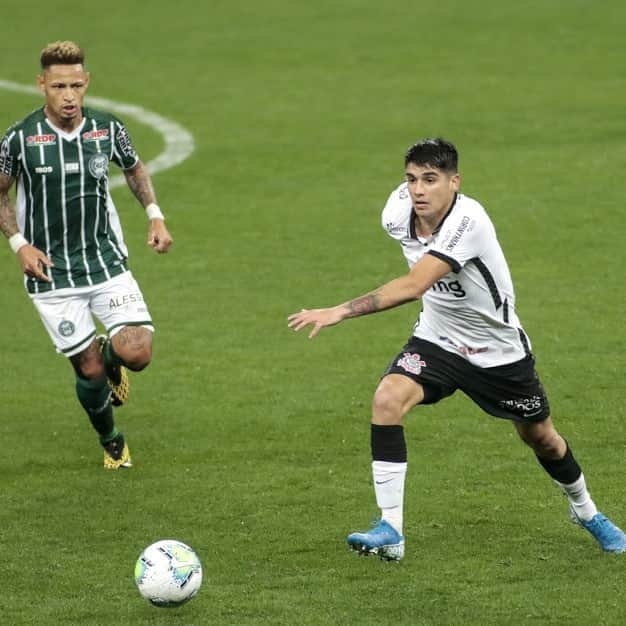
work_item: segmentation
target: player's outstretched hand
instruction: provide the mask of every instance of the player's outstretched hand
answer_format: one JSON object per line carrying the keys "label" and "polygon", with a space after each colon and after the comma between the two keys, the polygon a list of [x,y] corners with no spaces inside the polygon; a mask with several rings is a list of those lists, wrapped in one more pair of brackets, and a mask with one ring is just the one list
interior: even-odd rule
{"label": "player's outstretched hand", "polygon": [[23,272],[28,275],[44,281],[50,282],[51,280],[44,271],[44,267],[53,267],[53,262],[39,249],[27,243],[18,249],[17,254],[19,260],[22,267]]}
{"label": "player's outstretched hand", "polygon": [[162,219],[154,219],[150,221],[147,244],[160,254],[167,253],[173,242],[173,240]]}
{"label": "player's outstretched hand", "polygon": [[342,321],[343,315],[338,307],[332,307],[334,308],[316,309],[311,310],[303,309],[298,313],[288,316],[288,326],[296,332],[309,325],[314,325],[309,335],[310,339],[314,338],[320,331],[324,327],[332,326]]}

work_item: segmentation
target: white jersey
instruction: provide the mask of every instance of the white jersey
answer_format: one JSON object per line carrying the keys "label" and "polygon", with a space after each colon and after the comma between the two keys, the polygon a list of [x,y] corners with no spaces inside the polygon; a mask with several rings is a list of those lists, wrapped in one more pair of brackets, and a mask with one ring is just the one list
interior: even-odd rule
{"label": "white jersey", "polygon": [[425,254],[432,254],[448,263],[452,270],[433,285],[422,297],[423,308],[414,328],[415,336],[433,343],[450,352],[460,355],[478,367],[491,367],[514,362],[523,358],[530,353],[531,346],[515,312],[515,296],[509,269],[496,235],[495,229],[483,206],[475,200],[457,193],[453,204],[434,233],[429,238],[417,237],[415,226],[415,214],[406,183],[402,183],[390,196],[382,214],[382,225],[391,237],[399,241],[410,268]]}

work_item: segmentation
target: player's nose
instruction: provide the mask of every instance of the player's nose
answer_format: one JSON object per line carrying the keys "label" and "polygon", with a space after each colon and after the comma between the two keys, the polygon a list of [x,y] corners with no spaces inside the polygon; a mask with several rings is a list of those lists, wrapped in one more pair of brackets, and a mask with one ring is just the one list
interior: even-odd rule
{"label": "player's nose", "polygon": [[424,189],[424,188],[420,181],[416,181],[413,186],[413,191],[415,195],[423,195]]}

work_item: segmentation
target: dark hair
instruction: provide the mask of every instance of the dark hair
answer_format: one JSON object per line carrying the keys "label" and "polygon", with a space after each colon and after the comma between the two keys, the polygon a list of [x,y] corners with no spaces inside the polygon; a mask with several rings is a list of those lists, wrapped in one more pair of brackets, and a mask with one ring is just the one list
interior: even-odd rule
{"label": "dark hair", "polygon": [[455,147],[452,143],[441,138],[427,138],[417,142],[408,149],[405,156],[405,166],[411,163],[422,166],[427,165],[448,172],[456,173],[458,170],[458,153]]}
{"label": "dark hair", "polygon": [[84,64],[84,53],[78,44],[71,41],[57,41],[47,45],[41,52],[40,61],[41,67],[44,71],[52,65],[67,65]]}

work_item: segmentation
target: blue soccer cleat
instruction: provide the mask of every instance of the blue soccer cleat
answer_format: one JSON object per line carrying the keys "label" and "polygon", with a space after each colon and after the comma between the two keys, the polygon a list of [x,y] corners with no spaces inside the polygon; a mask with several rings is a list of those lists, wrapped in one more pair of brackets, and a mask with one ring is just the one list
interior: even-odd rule
{"label": "blue soccer cleat", "polygon": [[616,526],[603,514],[599,512],[589,521],[585,521],[577,517],[570,507],[570,513],[573,520],[588,531],[598,542],[604,551],[616,553],[622,553],[626,552],[626,536],[622,530]]}
{"label": "blue soccer cleat", "polygon": [[373,555],[377,555],[382,559],[392,561],[398,561],[402,559],[404,555],[404,537],[397,532],[389,523],[381,519],[367,532],[363,533],[351,533],[347,538],[347,542],[350,548],[365,556]]}

